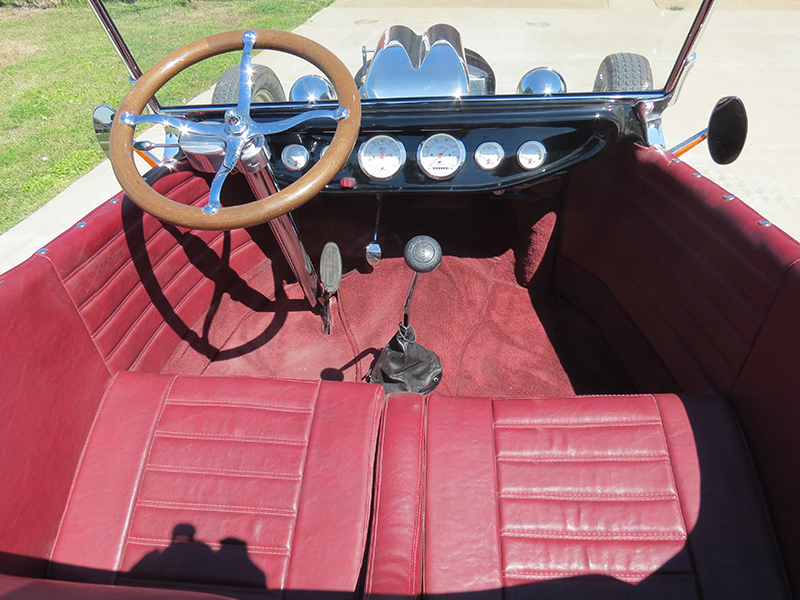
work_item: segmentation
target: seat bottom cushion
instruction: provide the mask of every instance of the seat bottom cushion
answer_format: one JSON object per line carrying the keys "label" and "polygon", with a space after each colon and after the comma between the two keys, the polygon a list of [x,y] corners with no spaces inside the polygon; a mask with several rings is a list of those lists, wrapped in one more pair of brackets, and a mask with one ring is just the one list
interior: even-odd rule
{"label": "seat bottom cushion", "polygon": [[100,583],[138,583],[194,589],[231,587],[263,592],[286,589],[355,592],[367,539],[375,451],[384,391],[379,386],[333,382],[308,382],[274,379],[215,377],[179,377],[120,372],[109,386],[87,442],[54,549],[50,577]]}
{"label": "seat bottom cushion", "polygon": [[[384,453],[376,479],[380,482],[385,473],[401,474],[409,484],[377,490],[367,591],[374,595],[389,594],[409,597],[420,591],[426,596],[480,592],[480,597],[593,598],[789,598],[785,578],[746,446],[726,400],[718,396],[641,395],[637,396],[555,397],[514,399],[431,397],[424,411],[422,400],[408,396],[388,399],[382,440],[392,440],[391,431],[405,431],[404,452]],[[400,527],[391,519],[396,510],[424,514],[424,527]],[[424,461],[424,479],[415,485],[412,475]],[[408,438],[412,431],[420,431],[418,445]]]}

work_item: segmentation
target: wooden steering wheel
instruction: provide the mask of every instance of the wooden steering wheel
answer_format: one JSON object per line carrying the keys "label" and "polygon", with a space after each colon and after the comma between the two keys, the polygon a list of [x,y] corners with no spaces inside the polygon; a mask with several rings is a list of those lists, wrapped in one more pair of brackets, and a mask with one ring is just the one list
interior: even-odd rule
{"label": "wooden steering wheel", "polygon": [[[263,29],[222,33],[198,40],[172,53],[143,74],[123,100],[112,127],[110,145],[110,156],[114,172],[124,191],[140,208],[165,222],[192,229],[223,230],[257,225],[295,209],[312,198],[337,174],[351,153],[359,132],[361,111],[359,94],[351,74],[334,54],[315,42],[292,33]],[[279,192],[243,205],[222,207],[219,200],[222,183],[237,164],[247,143],[254,137],[279,133],[307,120],[324,118],[337,120],[335,135],[323,158],[298,180]],[[208,204],[204,207],[183,205],[168,199],[151,188],[142,178],[133,160],[133,140],[135,126],[140,123],[158,123],[198,135],[219,138],[224,142],[225,157],[211,184]],[[340,105],[336,110],[309,110],[287,119],[270,122],[257,122],[250,117],[251,87],[251,54],[253,49],[279,50],[305,59],[321,70],[334,85]],[[206,58],[242,49],[238,105],[226,111],[224,121],[192,121],[181,115],[141,115],[148,100],[177,73]]]}

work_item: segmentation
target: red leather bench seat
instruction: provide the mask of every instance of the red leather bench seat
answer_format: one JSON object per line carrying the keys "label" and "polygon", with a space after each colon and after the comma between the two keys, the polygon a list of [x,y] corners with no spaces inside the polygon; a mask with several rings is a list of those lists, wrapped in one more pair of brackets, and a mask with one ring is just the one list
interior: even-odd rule
{"label": "red leather bench seat", "polygon": [[86,444],[52,556],[50,577],[109,584],[128,583],[216,591],[240,590],[254,593],[288,589],[353,593],[356,589],[367,541],[376,444],[384,394],[381,386],[332,382],[305,382],[275,379],[165,376],[120,372],[108,388]]}
{"label": "red leather bench seat", "polygon": [[717,598],[790,597],[750,460],[736,421],[724,398],[717,396],[648,395],[510,399],[431,397],[426,406],[420,396],[392,396],[387,403],[382,434],[367,588],[371,597],[464,594],[464,598]]}

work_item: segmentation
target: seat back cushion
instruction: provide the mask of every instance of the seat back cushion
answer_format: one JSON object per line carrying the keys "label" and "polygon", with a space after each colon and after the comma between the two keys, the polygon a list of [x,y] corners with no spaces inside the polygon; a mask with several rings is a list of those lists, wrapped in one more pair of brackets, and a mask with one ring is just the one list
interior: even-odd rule
{"label": "seat back cushion", "polygon": [[428,405],[426,450],[424,592],[428,595],[481,591],[484,597],[701,598],[788,598],[788,591],[750,463],[732,412],[721,397],[684,399],[671,395],[509,399],[431,397]]}
{"label": "seat back cushion", "polygon": [[380,386],[330,382],[305,382],[275,379],[210,377],[178,377],[120,372],[108,390],[86,446],[54,552],[50,577],[110,584],[151,582],[186,589],[207,586],[245,588],[264,593],[270,590],[322,590],[352,593],[356,588],[365,551],[371,500],[374,459],[384,390]]}

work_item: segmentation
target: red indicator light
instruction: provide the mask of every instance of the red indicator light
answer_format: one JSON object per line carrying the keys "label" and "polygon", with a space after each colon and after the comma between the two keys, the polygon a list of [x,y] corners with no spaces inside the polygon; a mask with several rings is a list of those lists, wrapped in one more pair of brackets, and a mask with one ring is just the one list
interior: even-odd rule
{"label": "red indicator light", "polygon": [[355,179],[348,177],[346,177],[341,179],[340,183],[341,187],[347,189],[351,189],[355,187],[356,183]]}

